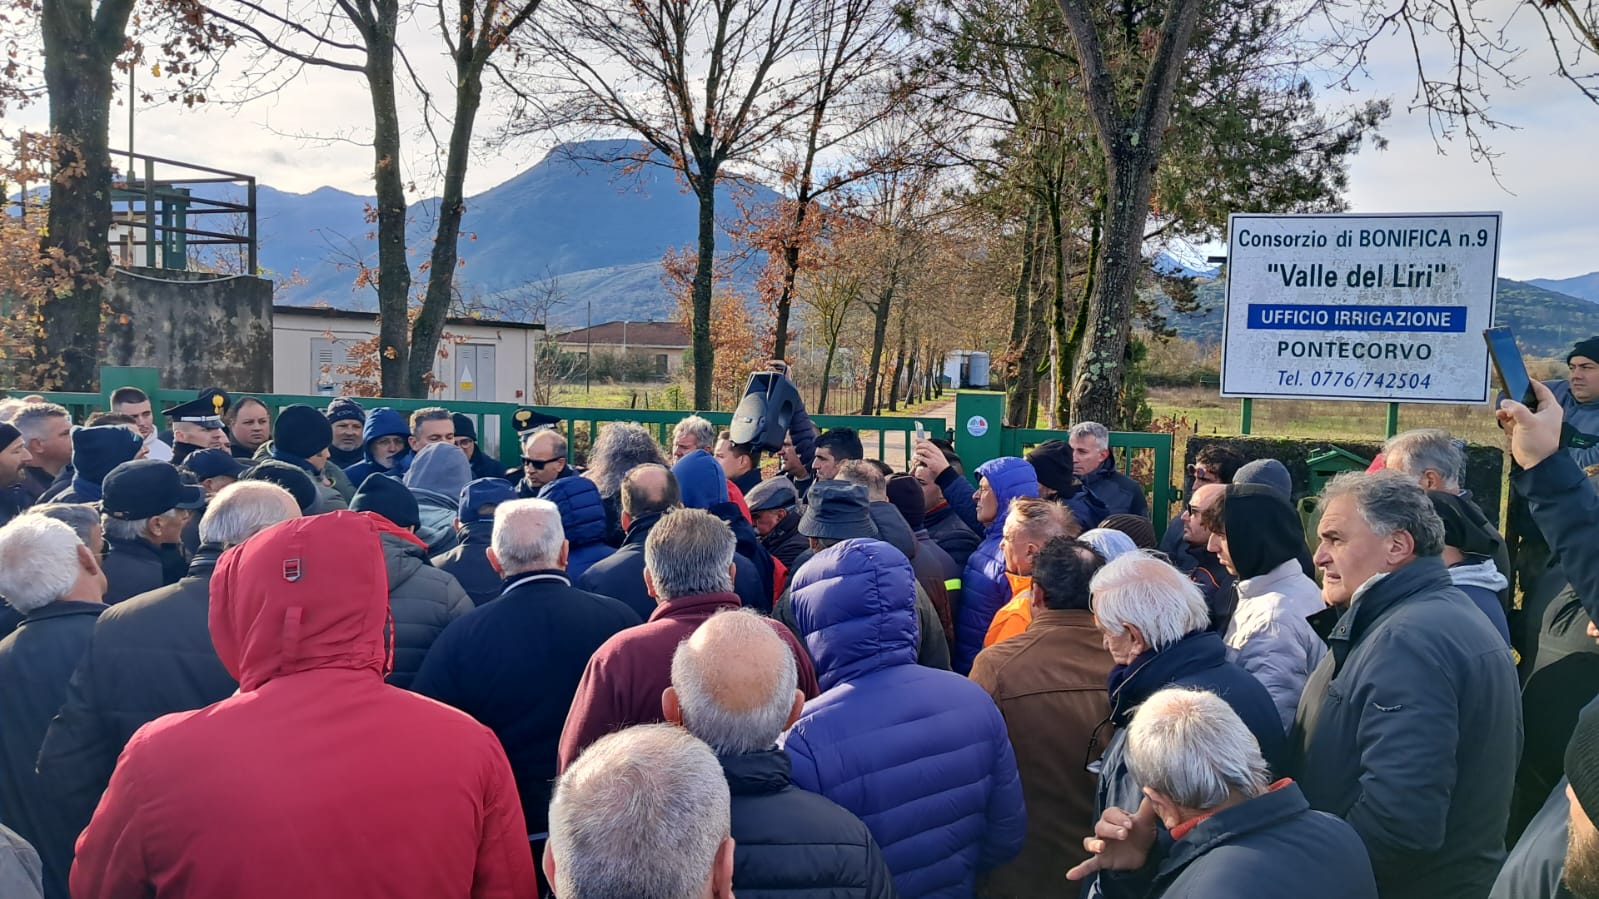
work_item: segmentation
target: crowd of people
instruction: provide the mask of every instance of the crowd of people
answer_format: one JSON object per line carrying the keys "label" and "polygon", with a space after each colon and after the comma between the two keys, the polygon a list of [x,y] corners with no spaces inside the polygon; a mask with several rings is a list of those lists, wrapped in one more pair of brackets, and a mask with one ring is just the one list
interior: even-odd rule
{"label": "crowd of people", "polygon": [[1599,553],[1599,493],[1570,444],[1567,406],[1598,400],[1577,382],[1496,411],[1516,464],[1511,485],[1547,544],[1540,579],[1561,581],[1540,624],[1512,599],[1506,542],[1466,490],[1461,445],[1441,430],[1397,435],[1371,471],[1340,475],[1302,509],[1287,467],[1214,445],[1197,454],[1179,515],[1152,522],[1143,487],[1118,469],[1105,426],[1083,421],[1025,454],[968,466],[948,440],[917,440],[905,472],[866,456],[858,434],[794,415],[779,449],[685,416],[664,445],[640,424],[608,422],[580,460],[552,417],[527,407],[514,413],[522,465],[509,470],[478,445],[475,419],[435,406],[403,414],[338,397],[321,409],[206,391],[155,418],[148,395],[126,387],[85,421],[35,396],[0,403],[0,896],[11,897],[535,897],[637,899],[720,897],[1192,897],[1599,899],[1599,834],[1585,808],[1599,809]]}

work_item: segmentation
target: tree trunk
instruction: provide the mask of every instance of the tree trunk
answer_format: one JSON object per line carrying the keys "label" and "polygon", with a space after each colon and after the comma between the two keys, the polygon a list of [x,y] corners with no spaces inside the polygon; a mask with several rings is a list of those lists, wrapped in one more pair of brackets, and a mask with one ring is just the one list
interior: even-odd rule
{"label": "tree trunk", "polygon": [[694,373],[694,401],[696,409],[712,409],[714,353],[709,326],[713,292],[716,243],[715,200],[716,167],[701,160],[699,174],[692,180],[699,203],[696,271],[693,278],[691,336]]}
{"label": "tree trunk", "polygon": [[73,391],[93,391],[97,377],[105,277],[110,269],[109,241],[112,175],[109,151],[109,120],[115,60],[123,49],[132,0],[104,0],[96,14],[89,0],[43,0],[40,19],[51,132],[55,141],[46,235],[41,241],[41,276],[57,286],[40,299],[40,331],[32,348],[33,385]]}
{"label": "tree trunk", "polygon": [[837,349],[837,333],[831,335],[827,347],[816,413],[825,415],[829,389],[831,372]]}
{"label": "tree trunk", "polygon": [[1130,333],[1134,292],[1143,260],[1142,247],[1152,180],[1153,162],[1146,151],[1124,145],[1109,159],[1107,165],[1111,191],[1103,216],[1103,238],[1095,268],[1094,289],[1087,316],[1084,347],[1076,360],[1070,410],[1075,419],[1098,421],[1113,429],[1121,425],[1119,418],[1123,360]]}
{"label": "tree trunk", "polygon": [[898,397],[902,378],[904,374],[906,355],[906,347],[904,331],[902,326],[897,344],[895,359],[892,374],[887,383],[887,405],[890,412],[898,411]]}
{"label": "tree trunk", "polygon": [[874,327],[871,357],[860,414],[871,415],[875,405],[888,322],[897,286],[898,270],[898,259],[888,274],[888,281],[879,297],[874,309]]}
{"label": "tree trunk", "polygon": [[[1047,297],[1039,280],[1037,257],[1041,248],[1036,207],[1029,212],[1024,261],[1016,292],[1016,307],[1013,311],[1013,348],[1009,353],[1014,359],[1015,381],[1007,389],[1005,424],[1012,427],[1030,427],[1035,421],[1038,390],[1038,366],[1046,338],[1045,321]],[[1019,318],[1024,324],[1018,334],[1014,320]]]}
{"label": "tree trunk", "polygon": [[482,95],[481,69],[473,64],[472,45],[462,42],[458,51],[463,57],[457,67],[456,111],[451,133],[426,295],[420,312],[412,325],[406,387],[410,396],[427,396],[427,377],[432,370],[445,319],[448,313],[459,256],[458,245],[464,211],[464,178],[469,164],[472,134]]}
{"label": "tree trunk", "polygon": [[374,187],[377,200],[380,393],[384,396],[410,396],[409,388],[409,310],[411,279],[406,242],[407,205],[400,163],[401,140],[394,74],[395,36],[398,20],[398,0],[379,2],[377,29],[369,42],[365,72],[372,95],[374,122]]}

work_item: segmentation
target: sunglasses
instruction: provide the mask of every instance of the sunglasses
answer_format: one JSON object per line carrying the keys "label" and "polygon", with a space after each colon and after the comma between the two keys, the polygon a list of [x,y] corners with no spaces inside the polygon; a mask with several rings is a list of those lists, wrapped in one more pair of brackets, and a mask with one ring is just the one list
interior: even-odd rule
{"label": "sunglasses", "polygon": [[1198,482],[1216,482],[1220,480],[1215,473],[1208,471],[1203,465],[1192,465],[1189,470],[1193,481]]}
{"label": "sunglasses", "polygon": [[522,457],[523,466],[532,468],[535,470],[541,470],[546,466],[555,462],[560,461],[565,457],[556,457],[541,460],[527,457]]}

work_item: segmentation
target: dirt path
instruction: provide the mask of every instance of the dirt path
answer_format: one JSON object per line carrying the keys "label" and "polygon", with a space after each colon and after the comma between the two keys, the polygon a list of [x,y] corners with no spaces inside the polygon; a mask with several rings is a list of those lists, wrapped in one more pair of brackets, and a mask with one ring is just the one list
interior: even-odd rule
{"label": "dirt path", "polygon": [[[905,433],[896,431],[885,432],[882,453],[879,457],[877,434],[869,432],[863,436],[865,454],[870,458],[880,458],[899,471],[905,470],[908,456]],[[911,417],[921,421],[931,436],[941,437],[952,424],[955,412],[955,399],[951,397],[922,409]]]}

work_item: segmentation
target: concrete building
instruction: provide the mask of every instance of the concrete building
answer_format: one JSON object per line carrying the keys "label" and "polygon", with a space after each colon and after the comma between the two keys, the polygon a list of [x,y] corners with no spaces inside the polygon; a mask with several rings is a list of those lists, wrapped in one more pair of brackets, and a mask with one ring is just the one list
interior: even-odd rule
{"label": "concrete building", "polygon": [[676,373],[683,367],[685,355],[691,345],[689,328],[679,322],[649,321],[636,322],[614,321],[557,335],[555,339],[560,351],[581,356],[592,350],[597,357],[601,354],[647,360],[652,363],[658,376],[665,377]]}
{"label": "concrete building", "polygon": [[[441,357],[434,360],[434,374],[445,386],[433,396],[442,402],[455,400],[529,403],[533,395],[536,343],[541,324],[453,318],[446,321]],[[377,313],[276,305],[272,307],[273,387],[275,393],[336,395],[342,392],[339,385],[353,377],[336,369],[351,361],[351,347],[378,335]]]}

